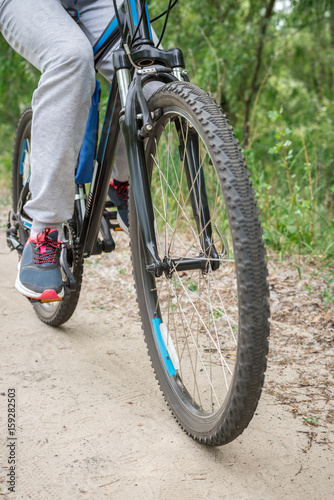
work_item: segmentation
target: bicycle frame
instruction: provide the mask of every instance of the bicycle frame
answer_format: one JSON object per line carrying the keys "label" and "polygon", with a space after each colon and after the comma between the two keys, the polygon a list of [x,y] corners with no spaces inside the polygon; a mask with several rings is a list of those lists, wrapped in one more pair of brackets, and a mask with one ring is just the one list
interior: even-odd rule
{"label": "bicycle frame", "polygon": [[[115,249],[110,227],[119,228],[108,223],[117,213],[107,211],[111,205],[107,197],[120,131],[124,137],[131,178],[130,211],[133,277],[136,285],[137,301],[147,348],[159,385],[177,421],[188,434],[201,443],[215,446],[228,443],[241,434],[253,416],[262,388],[268,350],[269,310],[264,247],[253,194],[249,188],[248,172],[225,115],[205,92],[188,82],[182,54],[177,48],[167,51],[156,48],[153,43],[146,3],[141,0],[126,0],[94,47],[95,67],[121,37],[121,48],[113,53],[114,73],[99,144],[97,148],[97,106],[99,90],[97,85],[76,172],[76,195],[73,219],[63,223],[64,244],[60,256],[63,286],[57,300],[52,294],[50,304],[43,297],[29,298],[39,319],[50,326],[61,326],[72,316],[78,302],[83,276],[84,257]],[[8,214],[7,245],[21,253],[27,241],[32,221],[24,212],[24,204],[30,197],[32,107],[22,113],[15,136],[13,162],[13,211]],[[21,282],[19,274],[15,287],[22,293],[30,292]],[[153,94],[149,84],[157,82],[163,86]],[[36,249],[48,245],[46,240],[35,240]],[[217,253],[214,241],[222,243],[222,254]],[[91,183],[87,198],[85,191],[85,183]],[[50,263],[54,253],[45,256]],[[229,254],[230,243],[234,250]]]}
{"label": "bicycle frame", "polygon": [[[124,110],[122,121],[122,131],[124,135],[129,164],[133,193],[141,227],[150,252],[156,261],[161,263],[156,249],[155,236],[151,230],[153,218],[153,213],[146,167],[143,141],[137,138],[137,119],[141,114],[143,121],[143,139],[153,128],[153,121],[148,111],[145,99],[142,93],[142,86],[144,77],[153,77],[165,83],[181,78],[181,73],[184,69],[184,58],[179,48],[165,51],[154,47],[148,14],[147,5],[140,26],[138,25],[142,2],[138,0],[126,0],[124,3],[125,13],[121,11],[117,15],[124,25],[124,30],[132,40],[137,29],[138,33],[130,55],[132,62],[124,48],[115,51],[113,58],[115,72],[109,95],[105,117],[93,172],[91,185],[86,204],[80,235],[80,241],[84,249],[84,255],[88,256],[93,253],[99,231],[106,197],[115,157],[120,129],[120,112]],[[96,67],[104,56],[120,37],[120,31],[116,14],[94,47],[94,58]],[[129,88],[132,80],[135,67],[138,68],[136,74],[136,83]],[[84,198],[79,185],[77,199]],[[146,68],[157,63],[161,69]],[[137,111],[137,101],[141,112]],[[140,164],[140,169],[134,168]]]}
{"label": "bicycle frame", "polygon": [[[131,178],[131,186],[138,220],[150,261],[147,270],[157,276],[161,276],[163,272],[169,272],[171,266],[159,258],[154,229],[154,215],[145,155],[144,140],[154,132],[155,121],[160,116],[151,116],[143,92],[143,86],[152,80],[165,84],[177,80],[187,79],[183,55],[179,49],[164,50],[154,47],[146,3],[141,22],[138,26],[142,2],[138,0],[126,0],[124,4],[125,14],[121,12],[111,20],[106,30],[94,47],[95,61],[96,66],[120,35],[118,21],[124,22],[124,30],[131,41],[137,33],[130,52],[127,43],[113,53],[113,61],[115,73],[109,96],[106,113],[94,167],[90,191],[88,197],[80,235],[80,242],[83,247],[85,256],[91,255],[95,249],[116,152],[121,127],[125,142]],[[196,150],[197,135],[194,133],[193,144],[190,148],[185,166],[188,180],[190,190],[195,217],[198,222],[198,230],[202,226],[201,234],[203,253],[210,256],[218,262],[213,268],[219,266],[219,256],[212,243],[212,231],[207,201],[205,195],[199,203],[199,189],[197,185],[201,185],[201,192],[205,193],[204,177],[201,172]],[[182,262],[174,262],[170,264],[179,270],[204,269],[205,261],[200,264],[198,259],[183,259]]]}

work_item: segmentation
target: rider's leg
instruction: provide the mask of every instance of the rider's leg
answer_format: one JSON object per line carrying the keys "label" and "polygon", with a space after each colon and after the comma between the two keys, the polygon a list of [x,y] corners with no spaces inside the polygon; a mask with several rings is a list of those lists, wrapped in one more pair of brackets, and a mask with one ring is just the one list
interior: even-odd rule
{"label": "rider's leg", "polygon": [[41,71],[42,75],[37,89],[34,93],[32,102],[33,114],[31,149],[31,157],[32,171],[29,185],[33,197],[25,206],[25,211],[33,220],[31,236],[24,248],[15,287],[24,295],[39,300],[59,300],[64,296],[64,292],[59,261],[61,246],[60,239],[61,223],[73,215],[74,185],[74,171],[87,120],[92,95],[95,85],[95,76],[92,47],[87,38],[61,5],[60,0],[6,0],[0,3],[0,31],[13,48]]}
{"label": "rider's leg", "polygon": [[[123,137],[121,136],[119,142],[114,166],[112,174],[112,178],[109,189],[109,196],[111,200],[117,208],[117,218],[120,225],[126,232],[129,226],[128,213],[128,190],[129,170],[125,146]],[[93,46],[105,29],[110,21],[115,15],[112,1],[108,0],[96,0],[93,2],[90,0],[82,0],[76,5],[80,12],[79,25],[84,31]],[[110,83],[114,75],[114,69],[112,61],[112,53],[118,47],[116,45],[110,49],[106,57],[99,64],[98,70]],[[158,40],[153,30],[153,36],[156,44]],[[122,0],[117,0],[118,5],[122,4]],[[73,0],[66,0],[71,3],[74,8]]]}
{"label": "rider's leg", "polygon": [[[93,46],[99,38],[115,14],[112,0],[81,0],[76,4],[80,14],[78,25],[81,27]],[[129,172],[124,140],[120,137],[115,163],[112,176],[120,182],[126,182],[129,178]],[[119,44],[119,42],[113,47],[112,47],[108,54],[99,65],[98,70],[100,74],[110,82],[112,81],[114,73],[112,58],[112,54]],[[74,0],[67,0],[72,6],[74,9]],[[120,6],[124,0],[117,0],[117,5]]]}
{"label": "rider's leg", "polygon": [[25,206],[25,211],[33,220],[32,236],[41,231],[47,226],[56,227],[72,216],[74,193],[74,172],[87,118],[95,82],[92,47],[87,38],[61,5],[60,0],[7,0],[0,6],[0,28],[3,35],[13,48],[42,72],[38,87],[33,96],[32,151],[31,155],[32,171],[30,183],[32,198]]}

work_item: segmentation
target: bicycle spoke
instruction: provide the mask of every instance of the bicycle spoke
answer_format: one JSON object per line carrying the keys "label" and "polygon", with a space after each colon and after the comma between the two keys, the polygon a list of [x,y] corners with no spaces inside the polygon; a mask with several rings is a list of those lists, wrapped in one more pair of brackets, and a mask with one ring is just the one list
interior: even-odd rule
{"label": "bicycle spoke", "polygon": [[[172,338],[179,361],[179,374],[183,385],[191,394],[192,400],[202,408],[213,410],[215,406],[221,404],[215,386],[219,375],[216,369],[219,365],[225,392],[228,390],[233,368],[232,352],[236,345],[237,309],[232,307],[230,299],[226,306],[221,278],[230,274],[222,266],[231,266],[234,262],[224,250],[230,235],[217,229],[217,236],[212,235],[211,248],[217,248],[222,245],[222,254],[219,258],[204,254],[202,240],[209,228],[223,228],[227,221],[219,183],[211,176],[210,155],[199,139],[196,151],[197,166],[189,185],[185,175],[185,165],[192,165],[187,145],[190,139],[188,122],[184,123],[178,116],[178,137],[176,123],[169,119],[164,126],[159,141],[155,140],[154,154],[150,153],[154,170],[152,182],[159,187],[154,189],[160,196],[153,196],[153,205],[156,222],[157,243],[161,258],[174,259],[175,264],[170,260],[169,278],[164,276],[156,280],[155,291],[157,295],[156,312],[161,308],[167,327],[168,337]],[[207,261],[207,271],[179,273],[177,266],[188,258]],[[210,219],[203,224],[201,213],[203,203],[209,203]],[[221,268],[219,281],[211,267],[212,263],[219,261]],[[208,391],[203,401],[204,376],[207,380]],[[196,224],[194,217],[194,213],[200,214]],[[204,182],[208,193],[203,193]],[[191,290],[191,286],[195,286],[196,290]],[[181,137],[181,151],[179,146]]]}
{"label": "bicycle spoke", "polygon": [[[265,367],[267,322],[264,255],[254,201],[246,169],[236,141],[225,117],[209,96],[185,82],[174,82],[164,86],[155,93],[148,103],[150,111],[163,110],[156,122],[152,136],[145,141],[145,151],[150,177],[156,239],[160,259],[163,264],[160,276],[153,276],[150,256],[142,239],[133,253],[135,278],[139,289],[138,298],[147,344],[158,381],[173,412],[183,428],[196,439],[211,445],[226,443],[238,436],[249,422],[257,402]],[[131,237],[136,242],[141,233],[136,219],[132,217]],[[254,332],[255,312],[263,327],[261,332]],[[261,348],[256,347],[260,336],[264,341]],[[257,366],[257,371],[247,368]]]}

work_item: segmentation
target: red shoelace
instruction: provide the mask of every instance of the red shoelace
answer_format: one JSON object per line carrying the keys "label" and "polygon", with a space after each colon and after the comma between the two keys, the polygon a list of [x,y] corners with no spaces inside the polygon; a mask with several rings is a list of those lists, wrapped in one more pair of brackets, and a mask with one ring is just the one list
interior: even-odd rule
{"label": "red shoelace", "polygon": [[113,184],[115,188],[115,190],[118,196],[121,196],[123,201],[128,201],[128,182],[121,183],[117,183],[117,185],[114,181]]}
{"label": "red shoelace", "polygon": [[59,241],[55,241],[48,237],[49,233],[51,232],[51,228],[47,227],[43,233],[39,233],[35,239],[36,245],[35,249],[36,253],[35,260],[36,264],[42,265],[48,263],[56,263],[59,256],[61,249],[66,245]]}

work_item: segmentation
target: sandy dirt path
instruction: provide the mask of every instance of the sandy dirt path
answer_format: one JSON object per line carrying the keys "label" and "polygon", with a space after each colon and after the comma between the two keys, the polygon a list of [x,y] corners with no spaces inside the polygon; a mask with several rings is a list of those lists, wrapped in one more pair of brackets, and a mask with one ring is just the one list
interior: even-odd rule
{"label": "sandy dirt path", "polygon": [[[64,326],[56,329],[43,325],[37,318],[27,300],[14,290],[17,255],[8,251],[3,230],[0,234],[0,338],[1,352],[0,375],[0,498],[9,499],[57,500],[78,499],[163,499],[296,500],[333,500],[333,429],[321,406],[318,413],[320,425],[316,427],[306,425],[299,405],[284,400],[284,381],[295,380],[301,368],[292,361],[290,366],[281,362],[282,354],[275,342],[264,393],[253,421],[240,438],[222,448],[206,448],[193,441],[178,427],[164,402],[152,372],[136,310],[134,293],[128,271],[128,246],[124,236],[113,255],[97,259],[86,266],[82,296],[73,318]],[[7,390],[15,387],[17,424],[16,433],[16,493],[8,493],[7,475],[8,469]],[[324,369],[324,381],[329,377],[327,358],[316,358],[308,369],[310,377]],[[291,329],[281,321],[273,321],[274,336],[282,333],[291,334]],[[328,409],[328,400],[321,403]]]}

